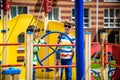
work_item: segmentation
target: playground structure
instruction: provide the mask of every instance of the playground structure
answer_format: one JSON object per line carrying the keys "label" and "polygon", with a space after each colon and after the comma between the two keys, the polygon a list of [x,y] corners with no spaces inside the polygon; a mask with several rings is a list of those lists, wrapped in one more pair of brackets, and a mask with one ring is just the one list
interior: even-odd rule
{"label": "playground structure", "polygon": [[[31,37],[30,36],[26,38],[26,37],[28,34],[25,34],[26,28],[27,30],[27,23],[32,22],[32,24],[34,24],[35,18],[32,17],[34,16],[28,15],[20,15],[20,18],[19,16],[14,18],[14,19],[9,22],[10,27],[9,32],[10,33],[12,29],[15,22],[12,21],[16,21],[15,19],[19,18],[19,20],[22,24],[21,20],[22,21],[24,22],[24,19],[28,19],[29,21],[23,24],[25,26],[21,26],[25,28],[22,28],[22,30],[19,26],[19,28],[15,28],[14,32],[15,33],[11,35],[11,38],[10,38],[8,43],[6,44],[0,44],[0,49],[2,52],[2,49],[7,46],[8,50],[8,55],[9,55],[7,59],[8,64],[2,64],[2,67],[5,67],[16,66],[14,67],[21,66],[19,67],[22,71],[20,75],[21,80],[22,79],[25,79],[25,70],[30,68],[25,68],[24,62],[26,62],[27,56],[25,58],[25,54],[26,55],[31,56],[25,52],[30,53],[33,52],[28,49],[26,49],[27,45],[29,48],[31,44],[27,44],[27,41],[24,39],[25,41],[24,42],[26,43],[18,43],[19,39],[18,41],[19,37],[18,37],[21,33],[21,31],[25,35],[24,38],[25,38],[28,39],[30,38],[30,39],[32,42]],[[103,72],[103,77],[101,78],[107,78],[104,76],[109,76],[104,74],[105,71],[103,70],[106,69],[107,64],[115,65],[116,66],[116,70],[114,75],[112,77],[113,80],[116,80],[116,78],[119,78],[119,74],[118,76],[119,70],[119,56],[118,58],[119,52],[119,45],[107,43],[103,43],[102,41],[100,43],[98,42],[92,42],[91,44],[91,34],[90,32],[86,32],[85,38],[85,56],[86,58],[85,63],[86,70],[84,71],[88,71],[84,74],[87,74],[82,78],[87,77],[85,78],[89,77],[89,79],[94,80],[93,75],[91,75],[90,67],[91,63],[90,60],[92,55],[93,55],[101,49],[102,49],[101,53],[108,52],[112,53],[116,60],[116,65],[114,64],[108,63],[110,62],[105,61],[106,57],[106,54],[102,55],[101,60],[99,63],[100,65],[103,61],[103,69],[101,69],[101,72]],[[74,67],[76,67],[76,65],[66,66],[55,66],[55,55],[50,55],[52,56],[47,57],[45,61],[48,61],[46,65],[43,61],[44,66],[39,66],[39,65],[31,68],[32,71],[32,68],[40,69],[38,70],[37,71],[37,77],[42,78],[46,78],[45,74],[46,75],[47,73],[47,78],[51,79],[55,78],[53,76],[55,75],[54,71],[52,72],[42,72],[43,69],[45,71],[46,68],[51,68],[55,70],[55,68],[59,68],[62,67],[66,68],[69,67],[73,67],[73,73],[72,79],[76,80],[75,72],[76,72]],[[55,51],[47,48],[49,47],[47,46],[53,46],[55,50],[55,45],[56,46],[66,46],[64,45],[71,46],[75,46],[75,44],[66,44],[60,45],[62,44],[56,44],[57,40],[57,39],[58,34],[50,34],[49,37],[46,35],[48,37],[47,44],[39,45],[33,45],[36,46],[43,46],[39,52],[40,61],[44,57],[48,55],[48,54],[45,55],[44,52],[44,48],[48,49],[48,51],[47,53],[52,53],[50,52]],[[58,29],[57,27],[59,26],[59,28],[62,32],[63,26],[63,24],[59,22],[50,21],[49,24],[48,28],[50,31],[57,32],[57,31],[53,31]],[[16,56],[24,56],[25,60],[20,62],[18,61]],[[43,25],[43,22],[41,21],[39,21],[38,27],[42,30],[41,25]],[[101,40],[108,41],[103,39],[107,37],[105,37],[105,33],[102,33]],[[26,76],[29,75],[29,76],[33,73],[28,72],[31,71],[30,70],[26,71]],[[41,35],[39,36],[43,36],[44,32],[44,31],[40,31]],[[52,36],[54,35],[56,38],[56,39],[54,38],[53,40]],[[108,51],[104,48],[108,46]],[[29,65],[29,66],[31,65],[27,62],[25,65]],[[75,63],[75,58],[74,56],[73,63]],[[20,25],[18,21],[16,26]],[[10,55],[14,55],[11,59]],[[29,78],[25,80],[29,80],[30,77],[28,77]],[[46,33],[47,35],[50,32]],[[53,28],[53,26],[57,26]],[[74,31],[73,29],[73,33],[74,35]],[[90,55],[86,55],[86,54],[90,53],[88,54]],[[21,52],[21,53],[19,52],[20,50]],[[99,74],[100,76],[102,75],[100,74]],[[104,44],[106,45],[101,45]],[[26,52],[29,51],[31,52]],[[2,47],[3,45],[4,47]],[[118,53],[117,51],[118,49]],[[28,58],[30,58],[29,56]],[[42,71],[41,69],[42,67]],[[32,60],[32,57],[31,58]]]}
{"label": "playground structure", "polygon": [[[26,77],[26,80],[31,80],[32,78],[32,69],[35,68],[45,68],[44,71],[45,71],[46,68],[56,68],[65,67],[63,68],[72,67],[77,67],[77,68],[79,71],[79,66],[80,66],[84,67],[84,64],[79,64],[79,61],[81,59],[76,58],[76,62],[78,60],[77,64],[76,65],[78,66],[73,65],[69,66],[49,66],[51,65],[55,65],[55,55],[53,56],[52,54],[44,64],[46,65],[44,66],[37,66],[33,67],[31,62],[33,62],[28,59],[29,58],[32,60],[32,54],[28,55],[30,54],[27,53],[32,53],[32,48],[33,46],[31,40],[32,42],[32,35],[28,35],[28,36],[26,39],[27,33],[26,35],[26,30],[29,25],[35,25],[39,27],[42,31],[41,33],[40,31],[40,36],[44,35],[45,34],[44,29],[45,29],[44,27],[45,25],[43,21],[39,21],[39,19],[37,25],[36,23],[37,19],[31,15],[20,15],[10,20],[12,21],[8,21],[9,29],[7,29],[8,36],[11,36],[8,38],[10,39],[4,42],[6,43],[2,43],[3,41],[2,34],[0,34],[0,42],[3,44],[0,44],[2,46],[6,46],[0,48],[1,54],[2,55],[6,55],[5,57],[1,57],[1,58],[3,61],[3,65],[2,65],[3,67],[16,66],[23,66],[18,68],[21,68],[22,72],[20,75],[20,78],[23,79]],[[118,76],[119,70],[119,56],[118,58],[119,50],[119,45],[112,45],[114,46],[109,48],[110,43],[109,45],[108,43],[107,45],[104,39],[100,39],[102,40],[100,44],[98,43],[94,45],[94,43],[92,43],[93,45],[91,46],[90,33],[88,32],[89,33],[84,33],[86,34],[85,41],[85,70],[82,67],[81,70],[82,70],[80,74],[78,72],[77,74],[82,76],[82,80],[84,78],[93,80],[93,74],[91,77],[90,68],[91,62],[90,57],[95,53],[101,49],[102,54],[101,55],[101,61],[98,63],[102,65],[101,70],[101,74],[100,72],[101,79],[107,80],[108,75],[107,74],[108,69],[107,66],[109,64],[114,65],[116,66],[116,70],[114,76],[112,76],[112,79],[114,80],[119,79],[119,74]],[[46,49],[45,46],[65,46],[66,44],[65,45],[61,45],[54,43],[57,42],[57,37],[59,35],[51,35],[44,41],[48,42],[48,44],[40,45],[33,45],[36,46],[44,46],[44,49],[41,49],[39,52],[39,57],[42,58],[48,55],[52,51],[47,47]],[[51,31],[55,30],[62,31],[63,31],[63,24],[59,22],[56,22],[52,21],[48,23],[47,29]],[[37,77],[44,78],[48,78],[53,79],[54,74],[55,75],[53,72],[43,72],[38,70],[37,75]],[[107,61],[107,52],[110,51],[112,52],[115,58],[117,63],[116,64],[112,64],[108,62]],[[82,48],[78,47],[80,44],[76,44],[77,50],[80,48],[81,51],[82,49],[81,53],[84,53],[84,48]],[[77,37],[77,41],[79,39],[80,41],[80,43],[84,44],[83,42],[83,38],[82,40],[78,38]],[[83,58],[84,56],[80,57],[78,57],[83,59],[83,61],[80,61],[80,63],[84,62],[84,58]],[[74,80],[76,80],[76,79],[75,73],[72,78]],[[5,29],[1,29],[3,34],[7,32],[3,30]],[[66,46],[75,46],[75,44],[70,44]],[[26,40],[27,39],[31,42],[29,45]],[[22,37],[20,36],[24,37],[23,41],[19,40]],[[15,44],[15,42],[19,42],[22,44]],[[102,38],[106,38],[104,34],[102,37]],[[73,72],[74,73],[76,72],[76,69],[74,69]],[[52,36],[55,36],[56,38],[53,39]],[[104,48],[108,47],[108,51]],[[74,32],[74,29],[72,33],[75,34],[75,30]],[[77,76],[77,80],[80,80],[79,79],[79,77]],[[78,5],[82,4],[81,3],[78,2]],[[79,33],[76,33],[77,35],[81,34],[77,31]],[[82,13],[82,11],[80,15],[84,15]],[[17,45],[15,46],[9,46],[11,45]],[[73,59],[73,62],[75,62],[75,59]],[[24,63],[25,60],[25,66],[23,65]],[[2,24],[3,22],[1,21],[0,23]],[[18,63],[20,64],[14,64],[14,63]],[[81,21],[81,25],[82,23],[83,21]],[[78,30],[82,30],[80,29],[78,28]],[[83,34],[82,32],[81,36]],[[118,50],[118,52],[115,51]],[[77,54],[79,52],[78,50]],[[8,64],[4,65],[6,63]],[[77,42],[78,43],[79,43],[79,41]],[[43,54],[40,53],[42,52]],[[78,56],[81,54],[77,55]],[[12,54],[12,59],[11,57]],[[80,5],[82,6],[84,5]],[[82,18],[80,19],[82,20]],[[78,24],[76,25],[78,26]],[[17,25],[17,29],[16,27]],[[59,30],[58,28],[59,26]],[[5,53],[9,53],[7,54]],[[31,56],[29,57],[27,56]],[[83,72],[85,71],[85,73]],[[76,8],[77,10],[77,7]],[[51,44],[52,42],[52,45]],[[96,45],[98,46],[95,46]],[[98,49],[95,49],[96,48]],[[86,55],[87,54],[89,55]],[[27,61],[29,62],[26,62]],[[26,75],[25,74],[26,72]]]}
{"label": "playground structure", "polygon": [[[9,64],[24,64],[24,62],[26,58],[25,58],[25,55],[26,55],[26,37],[25,37],[27,35],[25,34],[26,33],[26,30],[28,25],[34,25],[35,24],[36,18],[34,18],[34,16],[31,15],[21,15],[14,18],[13,20],[9,21],[9,23],[8,23],[11,26],[8,32],[11,33],[12,31],[10,31],[14,29],[15,32],[14,32],[14,34],[12,34],[7,44],[0,44],[5,46],[8,46],[8,51],[10,51],[10,53],[14,53],[12,55],[14,55],[11,61],[11,57],[9,57],[7,58],[8,60],[7,60]],[[58,30],[58,31],[63,31],[63,24],[59,22],[50,21],[48,29],[49,28],[49,30]],[[49,43],[52,43],[52,44],[55,43],[56,44],[55,42],[57,42],[57,37],[59,34],[53,34],[53,35],[50,35],[50,37],[48,37]],[[51,75],[53,75],[53,72],[50,72],[48,73],[48,72],[45,73],[41,71],[41,70],[39,71],[38,69],[37,74],[38,77],[44,77],[42,75],[47,74],[48,77],[50,75],[52,79],[52,76]],[[40,52],[39,52],[40,58],[43,58],[45,55],[44,53],[48,53],[52,51],[48,49],[48,51],[47,52],[45,52],[46,50],[44,50],[44,48],[41,48]],[[42,21],[38,21],[38,25],[37,25],[40,28],[41,31],[40,31],[40,36],[42,36],[44,34],[44,31],[41,30],[43,29],[43,22]],[[49,63],[49,62],[46,62],[46,64],[50,65],[49,64],[52,65],[52,64],[54,65],[54,55],[51,56],[50,58],[47,59],[49,61],[50,60],[51,62]],[[21,75],[20,75],[21,79],[24,79],[25,78],[25,68],[24,67],[20,67],[22,69],[22,72]],[[25,38],[23,40],[24,43],[14,44],[14,43],[18,43],[19,39],[22,39],[21,37],[19,38],[20,35],[25,35],[23,36]],[[55,35],[54,36],[56,36],[56,39],[55,38],[52,38],[52,40],[51,40],[51,36]],[[22,25],[25,25],[21,27],[19,23],[24,23]],[[13,27],[15,25],[15,26],[19,26],[19,29]],[[14,21],[17,21],[18,18],[19,18],[19,21],[16,23]],[[8,52],[8,56],[12,54],[9,54],[9,52]],[[2,52],[2,47],[0,48]],[[27,20],[27,22],[25,22]],[[1,23],[3,22],[1,21]],[[21,22],[22,20],[23,22]],[[53,28],[53,26],[55,27]],[[15,47],[14,45],[16,45]],[[43,73],[41,74],[41,72]],[[40,73],[41,75],[39,75]],[[58,29],[59,26],[59,29]],[[2,43],[2,40],[1,40]],[[74,30],[73,31],[74,32]],[[12,45],[10,46],[10,45]],[[14,51],[14,50],[16,50]],[[11,51],[13,51],[11,52]],[[41,53],[41,52],[43,52]],[[50,58],[52,58],[50,59]],[[24,59],[22,60],[22,59]],[[57,25],[57,26],[56,26]],[[17,29],[17,30],[16,29]],[[24,29],[24,30],[23,30]],[[22,34],[21,34],[22,33]],[[2,36],[1,36],[2,37]],[[44,62],[45,63],[45,62]],[[43,74],[44,73],[44,74]],[[51,74],[52,73],[52,74]]]}

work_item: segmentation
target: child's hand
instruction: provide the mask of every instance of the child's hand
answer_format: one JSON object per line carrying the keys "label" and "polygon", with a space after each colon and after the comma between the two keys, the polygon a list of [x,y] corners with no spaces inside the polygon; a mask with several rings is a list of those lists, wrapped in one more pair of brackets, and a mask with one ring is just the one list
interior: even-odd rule
{"label": "child's hand", "polygon": [[41,40],[40,40],[42,44],[45,42],[42,38]]}
{"label": "child's hand", "polygon": [[40,49],[36,46],[37,47],[33,47],[33,52],[38,52],[39,50]]}
{"label": "child's hand", "polygon": [[41,38],[38,44],[44,44],[45,41],[42,39]]}
{"label": "child's hand", "polygon": [[72,48],[72,52],[75,52],[75,48]]}

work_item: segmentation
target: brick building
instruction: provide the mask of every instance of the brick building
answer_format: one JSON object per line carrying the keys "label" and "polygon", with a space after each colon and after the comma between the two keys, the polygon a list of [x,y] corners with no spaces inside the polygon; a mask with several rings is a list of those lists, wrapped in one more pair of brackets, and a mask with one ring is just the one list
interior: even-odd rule
{"label": "brick building", "polygon": [[[109,42],[116,43],[120,43],[119,38],[120,34],[119,30],[120,24],[120,0],[84,0],[84,25],[85,31],[89,31],[92,32],[92,39],[93,41],[97,40],[95,38],[96,36],[99,40],[99,32],[105,32],[109,33],[108,40]],[[9,12],[9,19],[10,19],[20,14],[31,14],[37,17],[39,17],[39,19],[43,19],[44,17],[44,13],[41,12],[39,13],[40,10],[43,11],[42,6],[41,8],[42,0],[8,0],[11,6]],[[50,13],[48,15],[48,20],[51,20],[64,21],[68,19],[75,19],[75,15],[74,0],[52,0],[52,9]],[[1,9],[0,17],[2,18],[2,11]],[[98,34],[98,37],[95,35]]]}

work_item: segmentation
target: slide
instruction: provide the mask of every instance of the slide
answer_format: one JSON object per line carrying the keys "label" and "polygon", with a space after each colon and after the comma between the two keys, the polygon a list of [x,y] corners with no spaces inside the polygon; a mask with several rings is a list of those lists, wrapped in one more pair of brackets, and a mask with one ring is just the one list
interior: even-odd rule
{"label": "slide", "polygon": [[[112,53],[113,57],[114,56],[116,63],[116,64],[120,66],[120,45],[108,45],[108,52]],[[98,43],[93,43],[91,47],[91,57],[93,55],[100,50],[100,44]],[[116,67],[115,74],[113,75],[111,80],[120,80],[120,68]],[[94,80],[93,76],[91,76],[91,79]]]}
{"label": "slide", "polygon": [[91,56],[92,56],[97,52],[100,50],[100,44],[98,43],[92,43],[91,48]]}

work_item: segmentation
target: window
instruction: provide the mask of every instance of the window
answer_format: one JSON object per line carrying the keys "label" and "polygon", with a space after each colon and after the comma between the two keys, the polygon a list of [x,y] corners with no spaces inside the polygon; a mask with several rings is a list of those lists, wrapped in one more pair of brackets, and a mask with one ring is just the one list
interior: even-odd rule
{"label": "window", "polygon": [[120,27],[120,9],[104,9],[104,27],[107,28],[116,28]]}
{"label": "window", "polygon": [[104,0],[104,2],[120,2],[120,0]]}
{"label": "window", "polygon": [[18,43],[24,43],[24,40],[25,36],[24,32],[23,32],[19,34],[18,37]]}
{"label": "window", "polygon": [[[3,12],[1,8],[0,11],[0,19],[2,19]],[[0,0],[0,3],[2,3],[2,0]],[[0,7],[3,7],[1,4]]]}
{"label": "window", "polygon": [[[20,14],[28,14],[28,7],[26,6],[11,6],[10,9],[10,13],[9,11],[10,17],[10,19]],[[3,10],[1,8],[0,10],[0,19],[2,19],[3,14]],[[3,0],[0,0],[0,4],[2,1]],[[1,5],[0,5],[1,7],[3,6]]]}
{"label": "window", "polygon": [[72,19],[76,18],[75,17],[75,9],[72,9]]}
{"label": "window", "polygon": [[48,19],[51,20],[55,20],[60,21],[61,20],[60,15],[60,9],[55,7],[53,7],[51,11],[48,15]]}
{"label": "window", "polygon": [[86,27],[90,27],[90,10],[88,9],[84,9],[84,26]]}
{"label": "window", "polygon": [[3,15],[3,11],[1,9],[0,11],[0,18],[1,20],[3,16],[1,15]]}
{"label": "window", "polygon": [[28,7],[24,6],[11,6],[10,13],[10,18],[12,18],[20,14],[28,14]]}
{"label": "window", "polygon": [[[90,26],[90,9],[86,8],[84,10],[84,28],[89,28]],[[72,18],[74,21],[75,17],[75,9],[72,9]]]}

